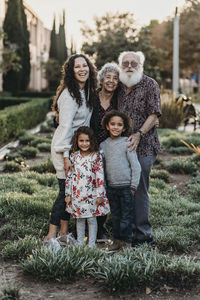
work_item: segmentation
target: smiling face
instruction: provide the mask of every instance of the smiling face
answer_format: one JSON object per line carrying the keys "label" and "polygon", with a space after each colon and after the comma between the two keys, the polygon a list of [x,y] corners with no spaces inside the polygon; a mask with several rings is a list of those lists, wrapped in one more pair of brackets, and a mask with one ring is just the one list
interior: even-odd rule
{"label": "smiling face", "polygon": [[78,148],[80,149],[80,153],[84,156],[88,155],[90,152],[90,139],[88,135],[86,134],[80,134],[78,137]]}
{"label": "smiling face", "polygon": [[119,74],[116,72],[107,72],[104,77],[101,83],[102,85],[102,90],[106,91],[107,92],[114,92],[116,89],[118,85],[119,81]]}
{"label": "smiling face", "polygon": [[81,90],[82,89],[83,89],[87,80],[89,76],[89,67],[86,61],[83,57],[79,57],[74,60],[74,75],[76,80],[77,80]]}
{"label": "smiling face", "polygon": [[109,121],[107,125],[106,124],[106,129],[109,131],[110,135],[111,138],[113,139],[121,136],[124,131],[125,131],[123,119],[121,117],[117,116],[113,116]]}

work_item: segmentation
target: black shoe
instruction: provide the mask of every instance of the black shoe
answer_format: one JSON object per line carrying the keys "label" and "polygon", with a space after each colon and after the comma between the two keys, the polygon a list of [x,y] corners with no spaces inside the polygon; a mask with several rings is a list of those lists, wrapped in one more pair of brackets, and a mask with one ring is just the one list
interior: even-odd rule
{"label": "black shoe", "polygon": [[109,238],[108,240],[108,237],[104,234],[100,236],[97,236],[97,243],[104,243],[108,242]]}
{"label": "black shoe", "polygon": [[146,243],[147,244],[151,246],[155,246],[156,244],[156,242],[153,237],[150,237],[146,239],[137,239],[133,240],[132,245],[132,247],[137,247],[142,245]]}

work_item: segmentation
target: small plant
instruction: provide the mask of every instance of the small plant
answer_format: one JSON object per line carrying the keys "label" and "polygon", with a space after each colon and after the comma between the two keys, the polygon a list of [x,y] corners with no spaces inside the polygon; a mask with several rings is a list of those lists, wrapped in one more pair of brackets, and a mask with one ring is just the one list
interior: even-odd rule
{"label": "small plant", "polygon": [[51,140],[47,138],[40,138],[36,137],[38,138],[34,137],[36,138],[31,142],[31,146],[36,147],[37,147],[38,144],[45,143],[49,143],[50,145],[51,141]]}
{"label": "small plant", "polygon": [[8,162],[6,162],[4,166],[3,170],[7,172],[18,172],[22,171],[22,166],[16,162],[12,161]]}
{"label": "small plant", "polygon": [[173,101],[167,101],[163,102],[162,107],[162,114],[159,120],[161,129],[162,128],[166,128],[175,129],[179,127],[184,120],[185,118],[185,113],[184,113],[182,104],[177,103],[175,100],[171,100]]}
{"label": "small plant", "polygon": [[30,255],[32,254],[32,250],[40,246],[41,246],[41,241],[40,241],[34,237],[28,236],[27,235],[24,239],[20,239],[17,241],[11,242],[4,247],[2,251],[2,256],[7,259],[20,259],[25,258]]}
{"label": "small plant", "polygon": [[169,183],[170,179],[170,175],[168,171],[164,170],[161,170],[153,169],[150,174],[150,177],[153,178],[158,178],[163,180],[167,183]]}
{"label": "small plant", "polygon": [[37,145],[37,148],[42,152],[50,152],[51,150],[51,145],[48,143],[41,143]]}
{"label": "small plant", "polygon": [[23,148],[20,152],[21,156],[28,159],[33,158],[35,158],[39,152],[36,148],[29,146],[27,146]]}
{"label": "small plant", "polygon": [[36,137],[32,134],[30,134],[26,132],[23,133],[23,134],[19,136],[19,140],[20,144],[25,145],[29,145],[35,138]]}
{"label": "small plant", "polygon": [[165,163],[164,164],[165,168],[171,173],[189,174],[194,174],[196,172],[197,168],[196,164],[193,162],[184,158],[180,158],[176,159],[173,159],[172,161]]}
{"label": "small plant", "polygon": [[184,138],[185,142],[190,144],[191,143],[197,146],[198,145],[200,144],[200,138],[198,134],[194,133],[190,134],[181,132],[173,131],[167,136],[162,136],[161,139],[162,146],[166,152],[167,151],[172,147],[182,147],[183,145],[182,141],[180,140]]}
{"label": "small plant", "polygon": [[5,155],[4,159],[8,161],[13,161],[13,160],[19,163],[21,163],[23,160],[24,162],[24,160],[20,153],[18,152],[11,152],[13,153],[9,153]]}
{"label": "small plant", "polygon": [[32,257],[28,257],[22,264],[23,269],[27,272],[33,275],[37,275],[37,277],[43,280],[57,280],[64,281],[73,279],[75,276],[77,277],[86,273],[88,269],[94,265],[94,261],[98,261],[102,256],[104,258],[105,252],[96,248],[80,247],[76,246],[70,246],[66,248],[62,248],[59,250],[55,250],[49,247],[44,246],[37,250],[33,251]]}
{"label": "small plant", "polygon": [[16,300],[20,299],[20,294],[19,296],[20,288],[21,288],[20,285],[16,284],[13,285],[9,284],[8,287],[4,288],[2,292],[3,292],[3,296],[0,297],[0,300]]}
{"label": "small plant", "polygon": [[47,125],[41,125],[40,130],[41,133],[48,133],[52,132],[52,128]]}
{"label": "small plant", "polygon": [[191,149],[187,148],[183,146],[178,146],[180,147],[170,147],[167,151],[167,152],[179,155],[189,154],[192,153]]}
{"label": "small plant", "polygon": [[186,142],[183,140],[180,141],[185,144],[187,147],[198,155],[200,155],[200,146],[195,146],[195,145],[191,143],[191,145],[190,145]]}
{"label": "small plant", "polygon": [[44,162],[34,166],[30,167],[30,170],[33,171],[40,173],[44,173],[47,172],[51,173],[55,173],[55,169],[50,158],[48,160]]}
{"label": "small plant", "polygon": [[21,178],[17,178],[16,180],[16,184],[20,187],[19,188],[20,191],[28,194],[31,195],[34,193],[38,192],[38,190],[37,181],[33,179]]}

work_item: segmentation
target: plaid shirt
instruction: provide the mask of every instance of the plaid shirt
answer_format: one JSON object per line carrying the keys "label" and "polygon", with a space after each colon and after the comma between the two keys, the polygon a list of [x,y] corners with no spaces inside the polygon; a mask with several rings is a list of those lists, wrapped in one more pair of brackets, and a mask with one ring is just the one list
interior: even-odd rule
{"label": "plaid shirt", "polygon": [[[142,126],[148,117],[152,114],[157,114],[159,117],[161,114],[161,105],[159,87],[155,80],[145,75],[143,75],[142,79],[138,84],[134,85],[130,93],[126,94],[126,88],[122,85],[118,95],[118,110],[125,113],[131,118],[133,122],[133,126],[132,133],[136,133]],[[137,154],[142,157],[151,155],[156,154],[161,151],[161,148],[156,128],[154,126],[150,131],[145,134],[141,139],[137,149]]]}

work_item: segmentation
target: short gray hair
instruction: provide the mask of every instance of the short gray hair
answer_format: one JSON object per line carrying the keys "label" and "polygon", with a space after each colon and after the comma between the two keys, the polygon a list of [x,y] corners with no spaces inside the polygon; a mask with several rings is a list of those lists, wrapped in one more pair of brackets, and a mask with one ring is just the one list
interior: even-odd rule
{"label": "short gray hair", "polygon": [[119,66],[123,65],[122,64],[123,57],[128,54],[131,54],[136,57],[138,63],[139,63],[143,66],[145,60],[145,56],[144,56],[143,52],[139,51],[136,52],[132,51],[125,51],[121,53],[120,54],[118,58]]}
{"label": "short gray hair", "polygon": [[104,65],[102,67],[98,73],[98,77],[97,77],[99,82],[101,83],[104,78],[106,73],[110,72],[114,72],[118,74],[119,76],[120,71],[118,65],[116,63],[112,62],[111,63],[107,63]]}

